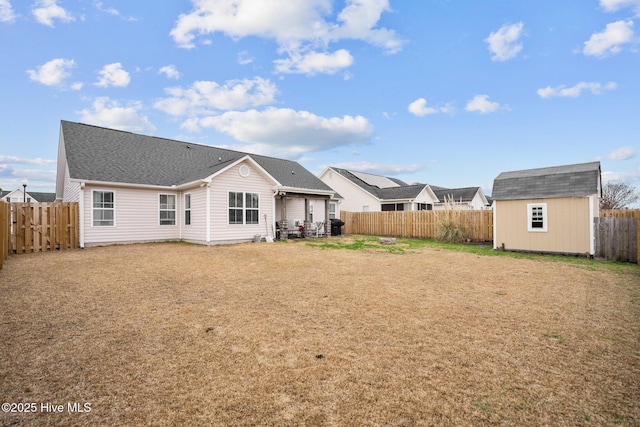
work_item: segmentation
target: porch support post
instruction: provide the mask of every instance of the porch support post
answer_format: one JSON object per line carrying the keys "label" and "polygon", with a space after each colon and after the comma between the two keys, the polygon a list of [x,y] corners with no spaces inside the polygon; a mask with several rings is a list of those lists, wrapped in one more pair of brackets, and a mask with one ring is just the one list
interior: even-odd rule
{"label": "porch support post", "polygon": [[331,235],[331,230],[330,209],[330,199],[326,198],[328,199],[325,199],[325,225],[324,223],[325,229],[325,237],[330,237]]}
{"label": "porch support post", "polygon": [[282,193],[280,197],[281,203],[281,208],[280,231],[280,239],[284,240],[288,240],[288,223],[286,213],[286,194]]}
{"label": "porch support post", "polygon": [[310,225],[309,203],[309,201],[308,196],[307,198],[306,196],[304,200],[305,202],[305,216],[303,224],[304,228],[303,232],[305,236],[309,236],[311,234]]}

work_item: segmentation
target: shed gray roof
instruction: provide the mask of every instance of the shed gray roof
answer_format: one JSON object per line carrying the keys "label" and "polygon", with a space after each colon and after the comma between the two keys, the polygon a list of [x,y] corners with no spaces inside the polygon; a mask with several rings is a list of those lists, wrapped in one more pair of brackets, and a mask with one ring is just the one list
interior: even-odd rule
{"label": "shed gray roof", "polygon": [[426,186],[426,184],[414,184],[410,185],[400,179],[389,177],[384,177],[399,185],[396,187],[381,188],[377,186],[369,184],[358,177],[349,170],[331,166],[331,169],[352,182],[379,199],[384,200],[394,200],[409,199],[417,197]]}
{"label": "shed gray roof", "polygon": [[585,196],[598,194],[600,186],[600,162],[585,163],[508,172],[504,172],[495,178],[492,193],[492,199],[497,200],[539,198],[547,198]]}
{"label": "shed gray roof", "polygon": [[332,191],[331,188],[297,162],[209,146],[149,136],[67,121],[61,121],[61,131],[66,153],[67,162],[71,178],[91,181],[164,186],[179,185],[205,178],[245,156],[249,156],[254,160],[282,185],[298,189]]}

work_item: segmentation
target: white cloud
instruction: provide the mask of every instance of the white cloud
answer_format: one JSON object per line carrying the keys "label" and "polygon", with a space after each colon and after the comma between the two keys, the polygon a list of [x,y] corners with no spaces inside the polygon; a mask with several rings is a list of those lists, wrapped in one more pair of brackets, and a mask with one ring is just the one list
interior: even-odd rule
{"label": "white cloud", "polygon": [[602,32],[592,34],[589,40],[584,43],[583,53],[588,56],[594,56],[601,58],[617,54],[621,51],[621,45],[632,41],[634,33],[632,28],[634,23],[630,20],[625,21],[622,20],[607,24],[606,29]]}
{"label": "white cloud", "polygon": [[448,106],[446,109],[440,108],[427,107],[427,102],[425,98],[420,98],[410,103],[408,107],[408,111],[417,116],[421,117],[432,114],[436,114],[440,112],[449,112]]}
{"label": "white cloud", "polygon": [[69,12],[57,4],[59,0],[37,0],[35,6],[32,10],[32,13],[38,22],[47,26],[54,27],[54,18],[63,22],[70,22],[75,21],[75,17]]}
{"label": "white cloud", "polygon": [[276,68],[276,72],[283,73],[293,73],[311,75],[319,73],[334,74],[342,69],[350,67],[353,63],[354,59],[348,51],[343,48],[333,53],[311,52],[306,53],[292,52],[288,59],[283,59],[275,60]]}
{"label": "white cloud", "polygon": [[112,7],[105,7],[102,1],[95,1],[94,4],[97,10],[123,19],[123,20],[132,21],[137,21],[137,19],[131,16],[127,17],[123,16],[118,10]]}
{"label": "white cloud", "polygon": [[136,101],[128,103],[126,106],[121,106],[118,101],[112,100],[107,97],[98,97],[94,101],[91,109],[85,109],[78,112],[82,116],[82,121],[89,124],[134,132],[149,133],[155,132],[156,128],[149,122],[148,118],[140,113],[143,108],[142,104]]}
{"label": "white cloud", "polygon": [[242,150],[263,154],[268,154],[291,158],[298,157],[308,152],[321,151],[337,147],[362,144],[367,144],[373,135],[373,128],[367,119],[361,116],[350,116],[325,118],[306,111],[299,111],[270,107],[263,111],[251,110],[243,112],[232,111],[219,115],[189,120],[182,126],[192,131],[202,128],[211,128],[231,136],[237,140],[252,144]]}
{"label": "white cloud", "polygon": [[636,156],[636,150],[631,146],[625,146],[617,149],[613,150],[607,154],[607,158],[611,160],[627,160]]}
{"label": "white cloud", "polygon": [[160,68],[159,71],[160,74],[164,74],[167,78],[174,79],[178,79],[180,78],[180,74],[175,65],[167,65]]}
{"label": "white cloud", "polygon": [[466,111],[473,112],[477,112],[483,114],[494,112],[501,108],[500,104],[496,102],[492,102],[488,100],[489,96],[487,95],[476,95],[473,99],[469,100],[465,108]]}
{"label": "white cloud", "polygon": [[614,82],[609,82],[603,85],[597,82],[580,82],[572,87],[568,88],[564,85],[553,88],[549,86],[537,90],[537,94],[542,98],[561,97],[579,97],[584,90],[588,90],[593,94],[600,94],[607,90],[613,90],[617,88],[617,84]]}
{"label": "white cloud", "polygon": [[424,165],[420,164],[396,165],[398,164],[384,164],[363,161],[359,162],[351,162],[333,163],[330,165],[323,166],[323,169],[329,166],[334,166],[340,168],[362,172],[372,173],[374,174],[386,176],[392,176],[400,174],[411,173],[424,169]]}
{"label": "white cloud", "polygon": [[7,164],[9,163],[14,164],[25,164],[42,165],[55,164],[57,160],[47,159],[43,159],[39,157],[37,158],[23,158],[14,156],[0,155],[0,163]]}
{"label": "white cloud", "polygon": [[273,102],[277,93],[277,88],[270,80],[257,77],[252,80],[248,79],[227,81],[224,86],[212,81],[196,81],[189,88],[175,87],[165,89],[165,92],[171,96],[155,102],[154,107],[170,115],[179,116],[190,114],[207,114],[214,110],[223,110],[240,109],[269,104]]}
{"label": "white cloud", "polygon": [[491,58],[494,61],[505,61],[513,58],[522,50],[523,46],[519,41],[523,33],[524,24],[520,22],[515,24],[507,25],[502,26],[498,31],[490,33],[490,34],[484,41],[488,44],[488,48],[492,55]]}
{"label": "white cloud", "polygon": [[243,51],[238,53],[238,63],[241,65],[247,65],[253,62],[254,58],[246,51]]}
{"label": "white cloud", "polygon": [[615,12],[621,9],[628,7],[634,10],[638,14],[640,15],[640,0],[600,0],[600,4],[603,9],[607,12]]}
{"label": "white cloud", "polygon": [[394,31],[384,28],[375,28],[383,12],[391,11],[388,0],[347,0],[344,8],[338,16],[338,20],[341,24],[334,28],[330,34],[330,40],[350,39],[362,40],[379,47],[390,53],[394,53],[401,50],[404,42],[397,37]]}
{"label": "white cloud", "polygon": [[9,1],[10,0],[0,0],[0,22],[14,22],[16,17],[16,16]]}
{"label": "white cloud", "polygon": [[75,67],[76,65],[75,61],[61,58],[57,58],[47,62],[39,67],[35,70],[26,70],[31,80],[32,80],[47,86],[56,86],[61,84],[64,79],[70,76],[69,70]]}
{"label": "white cloud", "polygon": [[101,87],[107,87],[111,86],[118,87],[126,87],[130,82],[130,76],[128,72],[123,69],[121,63],[113,63],[104,66],[99,72],[100,77],[98,81],[95,85]]}
{"label": "white cloud", "polygon": [[[286,72],[304,72],[305,67],[313,68],[318,72],[323,69],[333,70],[345,67],[347,62],[352,61],[346,51],[330,55],[314,53],[320,49],[326,49],[330,43],[346,39],[359,40],[379,47],[390,53],[395,53],[402,49],[404,42],[396,35],[395,31],[384,28],[376,28],[382,14],[390,10],[388,0],[346,0],[344,8],[333,19],[332,0],[311,0],[301,1],[279,0],[192,0],[193,10],[187,14],[181,14],[170,33],[177,45],[184,48],[194,48],[196,37],[220,32],[234,39],[253,36],[276,40],[279,53],[288,55],[289,58],[276,63]],[[318,67],[311,66],[314,60],[320,61]]]}

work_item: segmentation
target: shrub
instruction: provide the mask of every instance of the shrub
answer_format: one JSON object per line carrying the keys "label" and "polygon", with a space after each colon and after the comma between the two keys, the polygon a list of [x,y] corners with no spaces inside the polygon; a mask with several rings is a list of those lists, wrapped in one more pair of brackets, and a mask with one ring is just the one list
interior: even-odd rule
{"label": "shrub", "polygon": [[436,240],[443,242],[452,243],[459,243],[463,242],[467,240],[467,231],[463,224],[459,221],[455,219],[448,218],[446,219],[442,219],[438,224],[437,231]]}

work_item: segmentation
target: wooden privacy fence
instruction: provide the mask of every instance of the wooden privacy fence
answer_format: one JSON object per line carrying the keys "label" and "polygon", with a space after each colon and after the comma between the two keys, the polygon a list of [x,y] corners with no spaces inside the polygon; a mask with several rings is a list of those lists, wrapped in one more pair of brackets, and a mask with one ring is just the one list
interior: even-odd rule
{"label": "wooden privacy fence", "polygon": [[4,201],[0,200],[0,268],[1,270],[4,262],[8,257],[11,245],[10,246],[11,240],[10,229],[11,219],[10,204]]}
{"label": "wooden privacy fence", "polygon": [[78,203],[64,202],[42,203],[3,203],[0,207],[0,235],[3,260],[11,253],[18,253],[73,249],[79,247],[79,236]]}
{"label": "wooden privacy fence", "polygon": [[421,238],[432,239],[436,237],[439,225],[444,221],[455,221],[462,225],[466,231],[468,239],[475,242],[485,242],[493,240],[493,211],[489,210],[432,210],[430,211],[404,211],[382,212],[354,212],[340,211],[341,218],[345,223],[343,230],[345,234],[357,234],[411,238]]}
{"label": "wooden privacy fence", "polygon": [[600,218],[596,218],[595,228],[596,244],[595,256],[603,259],[638,263],[640,260],[640,209],[626,210],[600,210]]}

